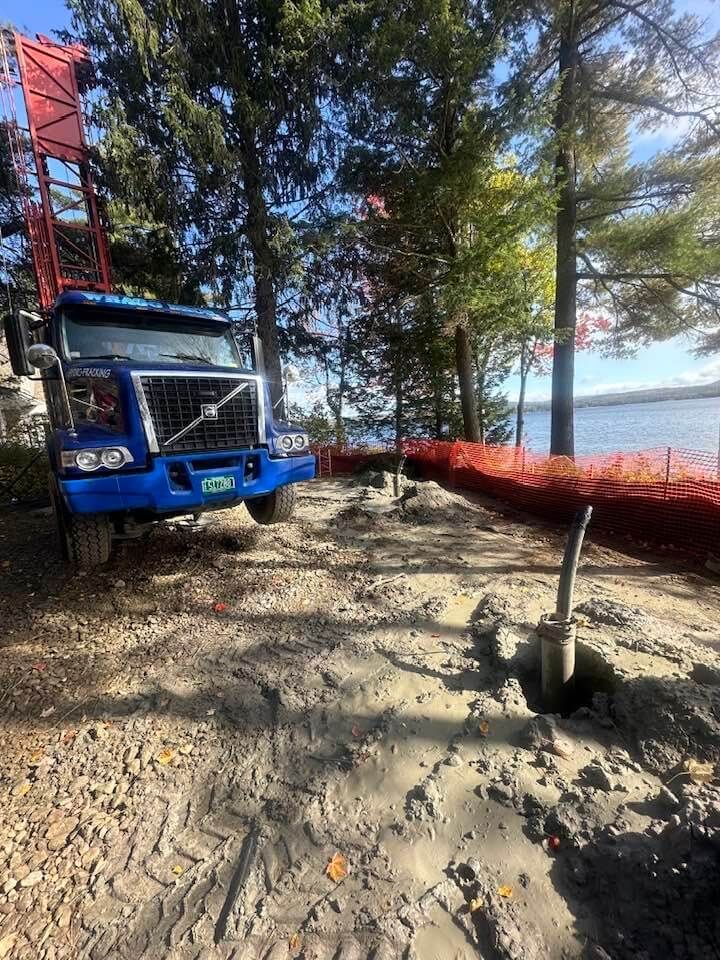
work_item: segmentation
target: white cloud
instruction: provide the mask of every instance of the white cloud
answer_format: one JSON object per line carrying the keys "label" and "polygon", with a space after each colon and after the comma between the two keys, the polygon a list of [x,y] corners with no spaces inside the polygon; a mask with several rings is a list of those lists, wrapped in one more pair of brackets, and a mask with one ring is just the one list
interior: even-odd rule
{"label": "white cloud", "polygon": [[[686,370],[674,376],[660,380],[632,380],[601,382],[594,382],[587,376],[582,378],[579,382],[581,389],[576,391],[576,396],[592,396],[609,393],[621,393],[640,390],[667,387],[694,386],[713,382],[720,379],[720,357],[710,360],[701,366]],[[549,389],[541,392],[529,392],[527,398],[529,402],[539,402],[549,400],[550,394]]]}

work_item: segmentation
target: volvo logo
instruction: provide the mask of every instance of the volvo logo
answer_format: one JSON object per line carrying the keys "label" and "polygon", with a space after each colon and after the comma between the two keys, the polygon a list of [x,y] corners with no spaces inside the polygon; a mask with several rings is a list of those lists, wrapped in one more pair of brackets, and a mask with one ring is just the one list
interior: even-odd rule
{"label": "volvo logo", "polygon": [[201,405],[201,415],[204,420],[214,420],[218,419],[218,408],[216,404],[205,403]]}

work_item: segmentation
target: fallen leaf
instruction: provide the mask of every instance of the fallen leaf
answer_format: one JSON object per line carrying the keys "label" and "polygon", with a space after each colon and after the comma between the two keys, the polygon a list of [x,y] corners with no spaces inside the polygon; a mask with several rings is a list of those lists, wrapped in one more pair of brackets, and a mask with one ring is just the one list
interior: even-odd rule
{"label": "fallen leaf", "polygon": [[480,722],[478,729],[481,736],[486,737],[489,735],[490,727],[489,723],[486,719]]}
{"label": "fallen leaf", "polygon": [[300,933],[295,932],[290,938],[289,942],[289,946],[290,950],[294,953],[299,952],[302,946],[302,939]]}
{"label": "fallen leaf", "polygon": [[41,672],[45,671],[47,666],[44,662],[37,662],[32,665],[32,669]]}
{"label": "fallen leaf", "polygon": [[29,763],[31,765],[35,765],[39,763],[43,758],[45,754],[41,751],[37,751],[30,756]]}
{"label": "fallen leaf", "polygon": [[362,736],[363,732],[361,728],[360,729],[357,725],[353,725],[352,729],[351,727],[351,732],[353,737],[358,737]]}
{"label": "fallen leaf", "polygon": [[156,759],[159,764],[164,765],[171,763],[175,756],[175,751],[169,748],[165,748],[157,755]]}
{"label": "fallen leaf", "polygon": [[504,898],[508,898],[512,897],[513,892],[513,888],[508,885],[501,885],[498,889],[498,895]]}
{"label": "fallen leaf", "polygon": [[348,874],[348,867],[346,858],[340,853],[335,853],[329,862],[325,871],[328,877],[337,883],[345,879]]}
{"label": "fallen leaf", "polygon": [[47,708],[41,712],[40,717],[44,719],[50,717],[55,711],[55,707],[52,706]]}
{"label": "fallen leaf", "polygon": [[190,743],[187,743],[182,745],[178,748],[178,752],[184,755],[189,755],[193,751],[194,745]]}
{"label": "fallen leaf", "polygon": [[172,867],[172,873],[177,876],[181,876],[184,872],[183,867],[179,865],[176,865]]}
{"label": "fallen leaf", "polygon": [[22,797],[26,795],[30,792],[31,788],[31,784],[28,782],[24,782],[19,786],[15,792],[15,796]]}
{"label": "fallen leaf", "polygon": [[470,901],[468,907],[471,914],[484,907],[484,901],[478,898],[475,898]]}
{"label": "fallen leaf", "polygon": [[227,604],[222,602],[218,602],[213,605],[213,611],[217,613],[221,613],[227,611]]}
{"label": "fallen leaf", "polygon": [[64,732],[62,736],[62,742],[65,744],[69,744],[74,740],[77,735],[77,731],[71,729]]}
{"label": "fallen leaf", "polygon": [[684,769],[688,774],[692,782],[698,784],[707,783],[713,780],[715,775],[714,764],[711,762],[703,762],[692,759],[688,759],[683,765]]}

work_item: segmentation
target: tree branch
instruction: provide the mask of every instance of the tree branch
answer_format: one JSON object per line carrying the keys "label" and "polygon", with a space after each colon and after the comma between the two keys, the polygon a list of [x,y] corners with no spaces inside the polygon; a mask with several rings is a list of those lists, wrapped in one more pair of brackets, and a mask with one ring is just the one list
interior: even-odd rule
{"label": "tree branch", "polygon": [[720,127],[702,111],[694,110],[676,110],[655,97],[628,92],[617,88],[605,88],[595,87],[591,91],[594,95],[612,102],[625,104],[653,110],[675,118],[685,118],[696,119],[705,123],[715,135],[720,136]]}

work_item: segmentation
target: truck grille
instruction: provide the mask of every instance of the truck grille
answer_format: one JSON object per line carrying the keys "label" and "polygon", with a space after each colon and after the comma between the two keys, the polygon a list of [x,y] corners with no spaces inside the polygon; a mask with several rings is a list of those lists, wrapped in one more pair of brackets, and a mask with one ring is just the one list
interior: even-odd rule
{"label": "truck grille", "polygon": [[[169,453],[240,448],[258,444],[258,401],[256,380],[230,377],[176,376],[146,375],[139,378],[154,428],[160,452]],[[237,388],[242,388],[231,399],[225,399]],[[206,416],[214,411],[216,417]]]}

